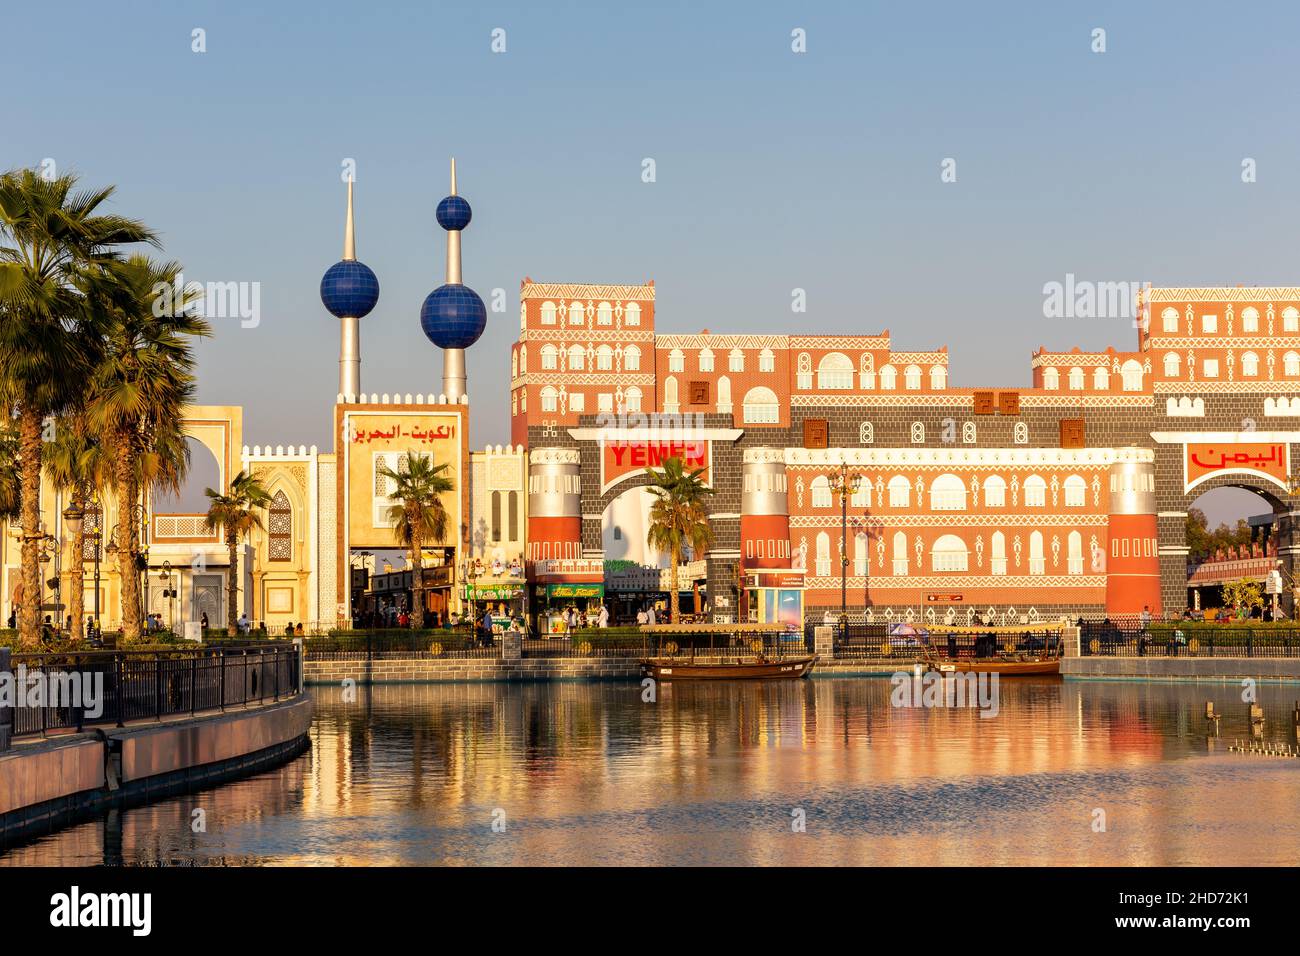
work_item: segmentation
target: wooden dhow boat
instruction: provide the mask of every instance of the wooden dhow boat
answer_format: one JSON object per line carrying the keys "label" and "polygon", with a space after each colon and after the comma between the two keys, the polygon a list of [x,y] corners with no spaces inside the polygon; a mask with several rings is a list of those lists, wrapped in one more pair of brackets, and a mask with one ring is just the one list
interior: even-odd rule
{"label": "wooden dhow boat", "polygon": [[[1003,676],[1047,676],[1059,674],[1062,644],[1059,626],[1042,626],[1030,629],[1006,626],[965,628],[936,627],[930,628],[930,639],[924,644],[921,663],[927,672],[945,673],[994,673]],[[975,635],[973,654],[954,657],[944,652],[944,632],[958,632]],[[1031,639],[1028,649],[1023,649],[1026,639]]]}
{"label": "wooden dhow boat", "polygon": [[660,681],[687,680],[763,680],[804,678],[810,674],[818,659],[817,655],[806,653],[801,634],[793,635],[780,625],[648,625],[641,628],[643,634],[656,643],[656,653],[640,660],[641,675]]}

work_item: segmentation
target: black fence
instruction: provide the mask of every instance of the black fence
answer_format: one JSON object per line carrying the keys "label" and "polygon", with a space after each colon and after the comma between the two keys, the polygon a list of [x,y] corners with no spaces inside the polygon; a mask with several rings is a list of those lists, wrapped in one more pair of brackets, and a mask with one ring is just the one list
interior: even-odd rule
{"label": "black fence", "polygon": [[14,691],[12,733],[14,737],[103,725],[121,726],[129,721],[187,715],[259,703],[272,703],[297,694],[300,686],[300,653],[293,645],[252,645],[160,651],[102,651],[44,654],[12,654],[11,663]]}
{"label": "black fence", "polygon": [[487,639],[482,633],[471,628],[414,630],[406,629],[385,629],[369,631],[341,632],[308,638],[304,641],[305,659],[309,661],[337,661],[458,658],[463,659],[492,659],[501,657],[500,641]]}
{"label": "black fence", "polygon": [[[832,625],[835,660],[859,660],[912,662],[934,657],[955,660],[1026,656],[1059,656],[1062,650],[1062,637],[1059,629],[1005,631],[994,628],[947,631],[929,631],[923,626],[909,627],[886,623],[851,622]],[[805,627],[804,638],[810,648],[815,647],[815,624]]]}
{"label": "black fence", "polygon": [[1109,656],[1130,657],[1153,656],[1194,657],[1258,657],[1285,658],[1300,657],[1300,628],[1281,626],[1262,626],[1258,627],[1185,623],[1153,623],[1147,626],[1134,622],[1092,621],[1081,624],[1080,656]]}

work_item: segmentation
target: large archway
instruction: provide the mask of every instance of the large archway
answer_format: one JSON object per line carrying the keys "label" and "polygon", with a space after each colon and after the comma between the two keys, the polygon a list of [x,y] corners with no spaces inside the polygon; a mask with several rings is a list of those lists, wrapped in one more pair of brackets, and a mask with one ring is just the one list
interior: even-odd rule
{"label": "large archway", "polygon": [[651,547],[647,541],[650,524],[650,508],[654,501],[654,495],[645,484],[628,488],[608,502],[602,516],[602,543],[605,559],[613,561],[630,561],[645,567],[665,568],[669,567],[669,556]]}
{"label": "large archway", "polygon": [[[1281,527],[1290,525],[1289,508],[1270,487],[1258,487],[1248,482],[1228,480],[1207,489],[1195,489],[1187,506],[1186,527],[1187,561],[1187,606],[1194,617],[1270,617],[1277,609],[1289,614],[1293,611],[1292,574],[1288,558],[1283,556]],[[1283,585],[1275,601],[1270,592],[1270,583]],[[1280,582],[1271,572],[1281,573]]]}

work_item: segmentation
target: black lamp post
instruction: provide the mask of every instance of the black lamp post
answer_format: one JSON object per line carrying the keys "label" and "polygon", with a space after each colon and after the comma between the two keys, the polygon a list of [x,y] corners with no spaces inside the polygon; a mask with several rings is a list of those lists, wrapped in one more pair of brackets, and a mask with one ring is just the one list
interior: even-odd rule
{"label": "black lamp post", "polygon": [[840,495],[842,514],[842,531],[840,547],[841,553],[841,613],[840,620],[842,632],[847,630],[847,567],[849,563],[847,540],[847,508],[849,497],[857,493],[864,477],[857,472],[849,473],[847,464],[841,463],[839,471],[827,476],[831,491]]}

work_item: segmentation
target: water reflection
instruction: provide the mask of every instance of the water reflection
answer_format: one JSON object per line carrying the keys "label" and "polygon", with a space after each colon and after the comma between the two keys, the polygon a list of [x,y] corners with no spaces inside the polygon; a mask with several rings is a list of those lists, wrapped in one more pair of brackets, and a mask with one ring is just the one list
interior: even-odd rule
{"label": "water reflection", "polygon": [[[820,679],[766,684],[661,685],[658,703],[642,703],[640,685],[629,683],[406,685],[361,689],[356,703],[344,703],[340,689],[317,688],[311,752],[274,771],[205,792],[109,815],[7,852],[0,863],[52,865],[102,863],[351,865],[355,864],[955,864],[1283,864],[1300,857],[1300,820],[1293,805],[1300,761],[1229,755],[1226,743],[1251,734],[1239,686],[1004,680],[998,717],[984,720],[976,710],[893,709],[886,680]],[[1292,686],[1261,685],[1266,739],[1291,742]],[[1223,713],[1219,741],[1207,740],[1206,699]],[[794,810],[806,813],[807,833],[791,832]],[[193,832],[194,809],[206,811],[206,832]],[[1094,810],[1105,811],[1107,832],[1093,832]]]}

